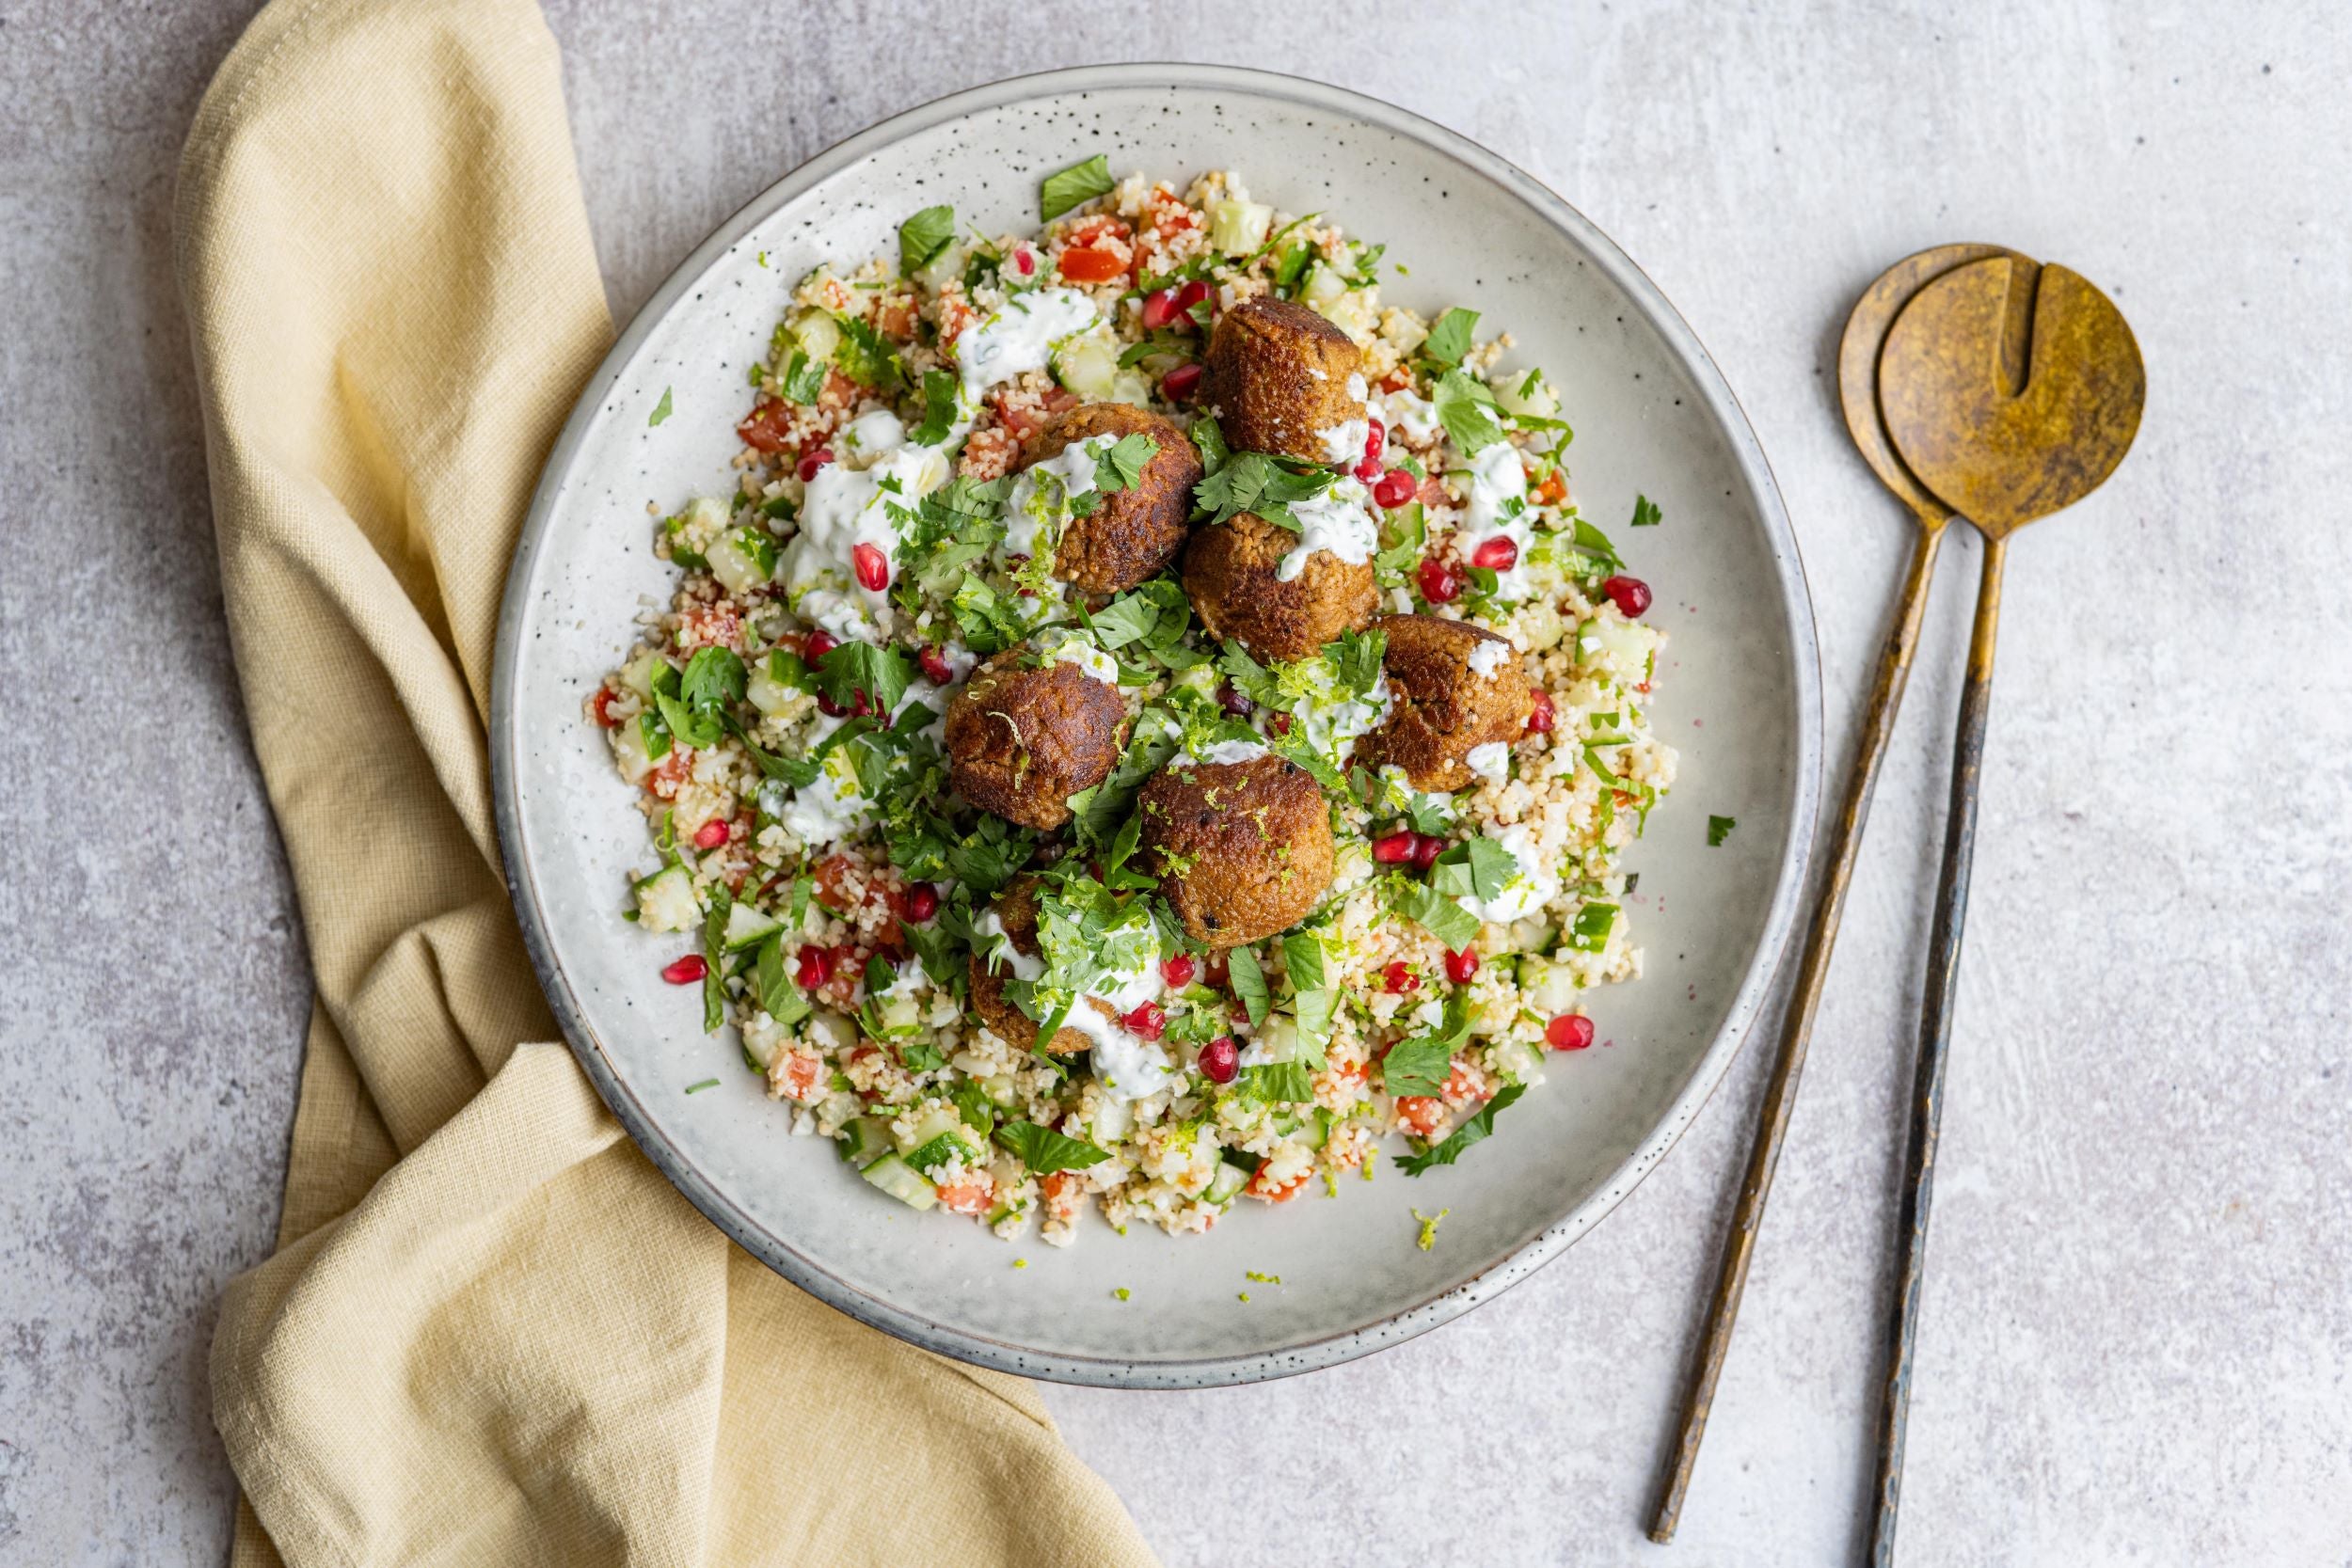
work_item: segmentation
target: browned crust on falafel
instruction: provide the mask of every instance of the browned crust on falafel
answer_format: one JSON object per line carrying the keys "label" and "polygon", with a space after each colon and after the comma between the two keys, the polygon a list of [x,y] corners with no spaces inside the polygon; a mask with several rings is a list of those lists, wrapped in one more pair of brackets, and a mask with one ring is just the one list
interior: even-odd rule
{"label": "browned crust on falafel", "polygon": [[1067,797],[1098,783],[1113,769],[1123,748],[1126,710],[1116,691],[1071,663],[1027,668],[1028,650],[1015,648],[987,660],[949,704],[944,736],[953,789],[974,806],[1039,831],[1053,831],[1070,819]]}
{"label": "browned crust on falafel", "polygon": [[[971,1003],[985,1025],[1020,1052],[1035,1050],[1040,1024],[1027,1017],[1007,995],[1004,988],[1010,970],[993,971],[980,953],[975,950],[968,961]],[[993,906],[1014,949],[1029,957],[1040,957],[1035,900],[1036,878],[1025,876],[1016,878],[1001,891]],[[1067,1054],[1089,1048],[1090,1037],[1066,1025],[1057,1031],[1046,1048],[1050,1054]],[[1108,1013],[1090,998],[1082,998],[1073,1006],[1094,1006]]]}
{"label": "browned crust on falafel", "polygon": [[1351,565],[1326,549],[1310,554],[1298,578],[1285,583],[1275,575],[1282,557],[1298,545],[1300,536],[1252,513],[1240,513],[1226,521],[1197,531],[1185,553],[1181,580],[1197,614],[1213,636],[1238,641],[1262,659],[1293,660],[1308,657],[1345,631],[1365,626],[1378,606],[1375,570],[1370,562]]}
{"label": "browned crust on falafel", "polygon": [[1169,903],[1194,940],[1223,949],[1255,942],[1294,927],[1312,911],[1333,879],[1335,853],[1327,800],[1314,779],[1292,762],[1271,755],[1235,764],[1173,764],[1153,774],[1140,792],[1141,845]]}
{"label": "browned crust on falafel", "polygon": [[1123,593],[1159,573],[1184,544],[1194,487],[1202,477],[1203,465],[1192,442],[1173,421],[1147,410],[1121,404],[1089,404],[1071,410],[1036,439],[1026,460],[1030,464],[1058,456],[1071,443],[1099,436],[1146,435],[1158,448],[1132,487],[1103,496],[1090,515],[1070,520],[1056,546],[1052,574],[1090,594]]}
{"label": "browned crust on falafel", "polygon": [[1200,389],[1201,404],[1215,414],[1228,445],[1235,450],[1283,454],[1316,464],[1327,461],[1319,431],[1363,416],[1361,400],[1349,397],[1346,382],[1360,370],[1361,354],[1346,332],[1316,312],[1295,303],[1260,295],[1238,305],[1219,317],[1209,345]]}
{"label": "browned crust on falafel", "polygon": [[1359,741],[1355,760],[1375,771],[1385,766],[1400,766],[1415,789],[1450,792],[1469,786],[1476,778],[1464,760],[1474,747],[1494,742],[1514,743],[1521,737],[1533,706],[1533,692],[1516,651],[1509,653],[1493,675],[1482,675],[1469,667],[1470,653],[1482,642],[1499,642],[1510,649],[1509,640],[1465,623],[1430,615],[1402,614],[1383,617],[1374,625],[1387,636],[1383,666],[1394,703],[1389,721]]}

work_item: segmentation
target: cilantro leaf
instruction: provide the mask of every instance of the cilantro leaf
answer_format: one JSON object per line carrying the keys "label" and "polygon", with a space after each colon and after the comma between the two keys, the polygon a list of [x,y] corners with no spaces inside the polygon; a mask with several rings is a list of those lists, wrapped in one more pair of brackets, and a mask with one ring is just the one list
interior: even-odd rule
{"label": "cilantro leaf", "polygon": [[1432,885],[1446,893],[1488,902],[1500,895],[1508,881],[1518,875],[1518,863],[1509,850],[1494,839],[1477,835],[1442,852],[1432,874]]}
{"label": "cilantro leaf", "polygon": [[1491,1135],[1495,1117],[1515,1102],[1524,1092],[1525,1085],[1514,1084],[1504,1088],[1439,1144],[1410,1158],[1399,1157],[1396,1162],[1408,1175],[1419,1176],[1434,1166],[1454,1164],[1467,1148]]}
{"label": "cilantro leaf", "polygon": [[1082,162],[1073,165],[1046,177],[1041,182],[1040,192],[1041,220],[1049,222],[1083,203],[1111,191],[1116,183],[1108,169],[1106,157],[1099,153]]}
{"label": "cilantro leaf", "polygon": [[886,716],[893,713],[915,673],[915,664],[900,650],[852,640],[839,644],[821,657],[814,672],[818,688],[831,700],[847,707],[853,705],[856,693],[864,692],[874,710]]}
{"label": "cilantro leaf", "polygon": [[1449,308],[1431,328],[1422,345],[1422,352],[1440,365],[1451,367],[1458,365],[1472,344],[1472,332],[1481,313],[1458,308]]}
{"label": "cilantro leaf", "polygon": [[1270,1010],[1270,994],[1263,971],[1253,951],[1245,945],[1232,948],[1229,954],[1229,973],[1233,994],[1243,1003],[1253,1026],[1262,1026]]}
{"label": "cilantro leaf", "polygon": [[952,242],[955,230],[954,209],[949,205],[938,205],[920,210],[903,222],[899,228],[900,273],[902,277],[910,277],[939,256]]}
{"label": "cilantro leaf", "polygon": [[710,645],[696,650],[686,666],[680,681],[680,696],[688,707],[697,713],[711,713],[726,703],[743,700],[746,689],[747,673],[740,657],[723,646]]}
{"label": "cilantro leaf", "polygon": [[1138,432],[1122,436],[1098,456],[1094,488],[1106,495],[1133,488],[1139,482],[1143,468],[1158,454],[1158,444],[1150,436]]}
{"label": "cilantro leaf", "polygon": [[648,420],[648,427],[658,427],[666,421],[672,415],[674,409],[672,388],[666,386],[663,392]]}
{"label": "cilantro leaf", "polygon": [[1396,912],[1418,923],[1452,951],[1459,951],[1476,938],[1481,923],[1452,897],[1426,884],[1399,878],[1392,887],[1390,906]]}
{"label": "cilantro leaf", "polygon": [[808,998],[794,982],[784,958],[785,933],[778,930],[760,943],[754,970],[754,990],[761,1008],[780,1025],[787,1027],[808,1015],[813,1007]]}
{"label": "cilantro leaf", "polygon": [[1293,1061],[1262,1064],[1243,1069],[1238,1080],[1238,1086],[1246,1097],[1266,1103],[1311,1103],[1313,1099],[1311,1070],[1305,1062]]}
{"label": "cilantro leaf", "polygon": [[1327,657],[1342,689],[1359,697],[1368,694],[1380,677],[1385,653],[1386,632],[1375,627],[1368,632],[1343,631],[1338,642],[1327,646]]}
{"label": "cilantro leaf", "polygon": [[1194,420],[1188,429],[1188,436],[1200,454],[1206,474],[1214,474],[1223,467],[1231,457],[1231,451],[1222,435],[1221,428],[1214,418],[1204,416]]}
{"label": "cilantro leaf", "polygon": [[780,383],[781,395],[787,401],[796,404],[812,405],[818,402],[825,387],[826,366],[796,346],[787,362]]}
{"label": "cilantro leaf", "polygon": [[1009,1122],[995,1129],[995,1141],[1020,1157],[1033,1174],[1042,1175],[1087,1168],[1109,1157],[1106,1151],[1086,1141],[1072,1138],[1047,1128],[1025,1120]]}
{"label": "cilantro leaf", "polygon": [[1736,827],[1736,818],[1710,815],[1708,821],[1707,840],[1710,847],[1720,847],[1729,836]]}
{"label": "cilantro leaf", "polygon": [[937,445],[946,437],[955,423],[958,408],[958,383],[955,374],[942,370],[930,370],[924,372],[922,388],[925,403],[924,417],[909,438],[911,444],[918,446]]}
{"label": "cilantro leaf", "polygon": [[841,332],[841,341],[834,352],[834,362],[849,378],[867,388],[891,389],[904,381],[904,367],[895,347],[870,325],[858,317],[836,313],[834,318]]}
{"label": "cilantro leaf", "polygon": [[1444,372],[1435,391],[1434,402],[1438,418],[1465,456],[1473,456],[1504,437],[1491,389],[1457,368]]}
{"label": "cilantro leaf", "polygon": [[1327,467],[1295,473],[1265,453],[1247,452],[1232,454],[1225,465],[1195,486],[1195,505],[1213,523],[1220,523],[1245,511],[1252,513],[1298,532],[1299,526],[1287,511],[1289,503],[1308,499],[1327,490],[1337,477]]}
{"label": "cilantro leaf", "polygon": [[1091,614],[1090,623],[1097,643],[1106,651],[1112,651],[1147,637],[1158,624],[1161,615],[1160,605],[1144,594],[1128,594]]}
{"label": "cilantro leaf", "polygon": [[1655,526],[1662,522],[1662,511],[1645,495],[1637,493],[1630,527]]}
{"label": "cilantro leaf", "polygon": [[1394,1097],[1416,1096],[1434,1097],[1441,1094],[1452,1070],[1452,1046],[1446,1038],[1438,1035],[1422,1035],[1401,1041],[1391,1049],[1382,1064],[1386,1090]]}

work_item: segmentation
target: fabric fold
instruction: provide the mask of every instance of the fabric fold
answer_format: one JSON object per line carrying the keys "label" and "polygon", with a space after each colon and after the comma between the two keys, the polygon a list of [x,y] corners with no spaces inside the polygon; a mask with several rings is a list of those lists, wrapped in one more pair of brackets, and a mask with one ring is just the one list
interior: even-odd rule
{"label": "fabric fold", "polygon": [[225,602],[256,747],[292,867],[317,982],[277,1256],[231,1284],[212,1354],[215,1418],[244,1491],[234,1561],[263,1564],[1150,1563],[1117,1498],[1059,1443],[1033,1387],[922,1353],[833,1312],[732,1247],[634,1149],[560,1043],[526,961],[498,866],[484,727],[502,578],[546,450],[612,335],[568,141],[553,40],[525,0],[276,0],[253,21],[200,106],[182,165],[175,236],[199,382]]}

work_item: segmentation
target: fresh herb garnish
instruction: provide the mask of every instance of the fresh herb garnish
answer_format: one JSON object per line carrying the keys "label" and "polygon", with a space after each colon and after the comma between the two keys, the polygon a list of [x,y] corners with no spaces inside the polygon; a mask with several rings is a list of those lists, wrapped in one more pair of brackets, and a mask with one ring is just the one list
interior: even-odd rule
{"label": "fresh herb garnish", "polygon": [[1707,840],[1709,847],[1719,847],[1724,843],[1736,827],[1736,818],[1710,815],[1708,820]]}
{"label": "fresh herb garnish", "polygon": [[1134,488],[1139,482],[1143,470],[1158,453],[1158,445],[1150,436],[1133,432],[1104,449],[1098,456],[1094,488],[1104,496]]}
{"label": "fresh herb garnish", "polygon": [[1482,923],[1453,898],[1427,884],[1398,877],[1391,885],[1390,904],[1394,911],[1420,924],[1451,951],[1460,950],[1476,937]]}
{"label": "fresh herb garnish", "polygon": [[1644,495],[1637,493],[1630,526],[1635,527],[1656,526],[1662,521],[1662,510]]}
{"label": "fresh herb garnish", "polygon": [[1064,1135],[1053,1130],[1025,1120],[1007,1122],[995,1130],[995,1141],[1020,1157],[1034,1174],[1042,1175],[1087,1168],[1109,1157],[1106,1151],[1088,1142]]}
{"label": "fresh herb garnish", "polygon": [[1383,1063],[1384,1082],[1389,1093],[1397,1096],[1438,1096],[1451,1076],[1453,1054],[1470,1036],[1470,1013],[1466,991],[1458,989],[1448,999],[1441,1022],[1436,1030],[1404,1039],[1392,1047]]}
{"label": "fresh herb garnish", "polygon": [[885,716],[892,714],[916,673],[915,664],[903,651],[853,640],[840,643],[820,657],[814,673],[818,688],[833,703],[851,706],[862,691],[874,712]]}
{"label": "fresh herb garnish", "polygon": [[1496,898],[1518,874],[1518,863],[1510,851],[1493,838],[1476,835],[1442,852],[1432,871],[1431,883],[1441,892],[1484,902]]}
{"label": "fresh herb garnish", "polygon": [[1491,1135],[1495,1116],[1514,1103],[1525,1091],[1525,1085],[1514,1084],[1503,1088],[1490,1101],[1440,1143],[1412,1157],[1398,1157],[1396,1162],[1408,1175],[1419,1176],[1434,1166],[1453,1164],[1470,1147]]}
{"label": "fresh herb garnish", "polygon": [[925,412],[922,420],[910,437],[911,443],[917,446],[934,446],[946,438],[954,425],[958,412],[958,381],[954,374],[942,369],[924,372],[922,389],[925,402]]}
{"label": "fresh herb garnish", "polygon": [[1465,456],[1471,456],[1504,438],[1493,394],[1486,385],[1458,369],[1449,369],[1440,378],[1433,397],[1437,415]]}
{"label": "fresh herb garnish", "polygon": [[803,405],[812,405],[818,403],[826,383],[826,366],[796,346],[790,354],[779,384],[780,394],[788,402]]}
{"label": "fresh herb garnish", "polygon": [[897,388],[904,382],[904,366],[895,347],[867,322],[854,316],[835,313],[834,320],[842,334],[834,360],[845,375],[863,386],[885,390]]}
{"label": "fresh herb garnish", "polygon": [[1234,995],[1243,1003],[1253,1027],[1263,1025],[1270,1010],[1270,994],[1263,971],[1253,951],[1245,945],[1231,949],[1228,959],[1230,979]]}
{"label": "fresh herb garnish", "polygon": [[721,1081],[715,1077],[703,1080],[686,1087],[684,1091],[689,1096],[710,1088],[719,1086]]}
{"label": "fresh herb garnish", "polygon": [[943,253],[953,241],[955,227],[954,209],[949,205],[938,205],[922,209],[903,222],[899,229],[900,272],[902,277],[910,277]]}
{"label": "fresh herb garnish", "polygon": [[1311,467],[1298,472],[1264,453],[1244,452],[1232,454],[1221,467],[1205,477],[1195,488],[1196,507],[1210,523],[1220,523],[1242,512],[1250,512],[1295,532],[1301,527],[1288,513],[1288,505],[1325,493],[1336,479],[1328,468]]}
{"label": "fresh herb garnish", "polygon": [[1459,308],[1449,308],[1430,329],[1422,346],[1422,352],[1438,365],[1449,368],[1458,365],[1472,344],[1472,333],[1481,313]]}
{"label": "fresh herb garnish", "polygon": [[1105,155],[1097,154],[1082,162],[1070,166],[1045,178],[1040,187],[1040,208],[1041,220],[1049,222],[1085,202],[1111,191],[1116,183],[1109,171]]}
{"label": "fresh herb garnish", "polygon": [[1305,1062],[1291,1061],[1262,1064],[1242,1069],[1236,1084],[1246,1097],[1265,1103],[1311,1103],[1313,1099],[1311,1069]]}
{"label": "fresh herb garnish", "polygon": [[671,417],[674,408],[672,391],[671,388],[665,386],[664,391],[651,414],[648,420],[648,427],[659,427]]}

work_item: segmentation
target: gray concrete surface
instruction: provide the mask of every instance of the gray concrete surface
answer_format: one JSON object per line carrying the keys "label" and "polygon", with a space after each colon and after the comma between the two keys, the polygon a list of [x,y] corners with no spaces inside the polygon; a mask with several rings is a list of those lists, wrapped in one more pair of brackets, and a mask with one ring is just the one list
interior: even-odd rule
{"label": "gray concrete surface", "polygon": [[[555,0],[582,173],[615,309],[625,315],[707,228],[806,153],[909,103],[999,75],[1090,59],[1200,56],[1298,71],[1385,96],[1486,141],[1566,193],[1646,264],[1718,356],[1771,451],[1808,554],[1840,752],[1898,573],[1904,523],[1849,451],[1833,409],[1827,351],[1850,298],[1886,261],[1937,241],[1991,238],[2076,266],[2117,296],[2145,344],[2153,388],[2138,451],[2103,495],[2023,542],[2011,574],[1906,1495],[1907,1564],[2352,1563],[2352,1056],[2345,1044],[2352,936],[2337,906],[2352,869],[2352,672],[2345,413],[2351,376],[2352,14],[2312,4],[1492,5],[1445,20],[1404,4],[786,6],[689,0],[643,7]],[[185,122],[250,5],[0,0],[0,677],[16,702],[0,853],[0,1561],[81,1564],[218,1561],[232,1497],[200,1381],[217,1290],[271,1235],[307,997],[298,924],[245,734],[219,615],[199,427],[168,262],[168,184]],[[1446,1330],[1353,1367],[1260,1389],[1142,1396],[1053,1390],[1069,1438],[1114,1483],[1168,1561],[1823,1564],[1851,1552],[1863,1497],[1873,1338],[1972,550],[1950,560],[1861,872],[1799,1119],[1680,1544],[1650,1548],[1635,1528],[1764,1060],[1752,1051],[1681,1149],[1597,1233],[1534,1281]]]}

